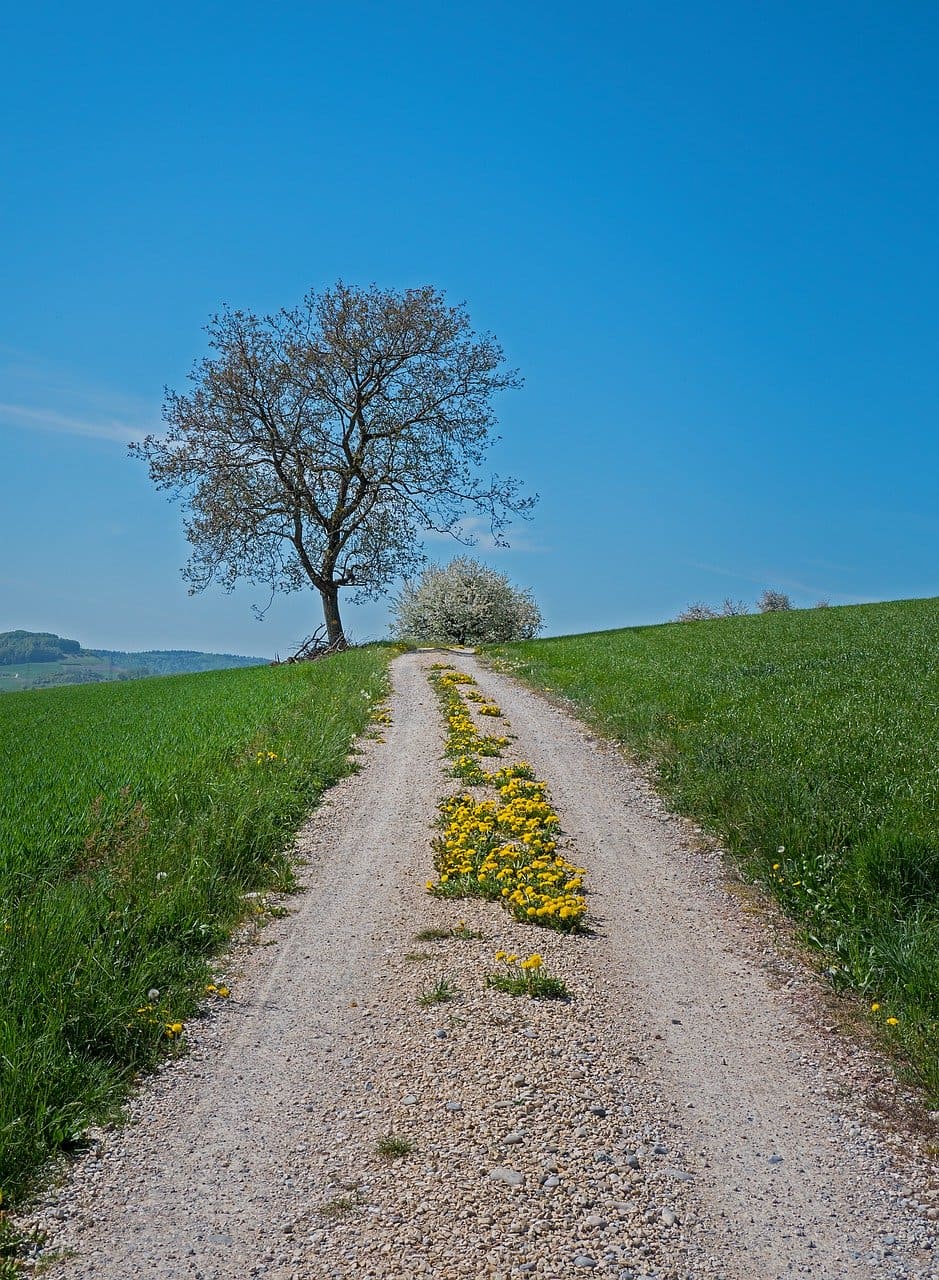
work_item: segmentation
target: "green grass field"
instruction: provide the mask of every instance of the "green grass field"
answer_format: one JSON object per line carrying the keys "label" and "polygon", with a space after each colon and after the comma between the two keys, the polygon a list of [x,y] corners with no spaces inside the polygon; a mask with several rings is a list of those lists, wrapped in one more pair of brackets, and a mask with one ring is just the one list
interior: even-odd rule
{"label": "green grass field", "polygon": [[73,657],[54,662],[19,663],[7,666],[0,666],[0,692],[13,691],[17,692],[45,685],[98,680],[103,681],[108,678],[108,664],[99,658]]}
{"label": "green grass field", "polygon": [[0,698],[0,732],[4,746],[0,791],[0,1181],[7,1200],[20,1194],[47,1155],[76,1141],[89,1122],[114,1113],[134,1071],[151,1064],[176,1041],[167,1031],[195,1010],[211,977],[210,961],[246,908],[245,891],[292,884],[285,846],[325,787],[348,771],[348,748],[385,692],[387,651],[373,646],[313,664],[254,668],[17,694]]}
{"label": "green grass field", "polygon": [[836,984],[856,989],[880,1008],[869,1015],[939,1106],[939,600],[932,599],[655,626],[494,647],[489,653],[529,681],[573,700],[585,718],[656,768],[662,792],[671,804],[721,837],[746,875],[768,886],[826,957]]}

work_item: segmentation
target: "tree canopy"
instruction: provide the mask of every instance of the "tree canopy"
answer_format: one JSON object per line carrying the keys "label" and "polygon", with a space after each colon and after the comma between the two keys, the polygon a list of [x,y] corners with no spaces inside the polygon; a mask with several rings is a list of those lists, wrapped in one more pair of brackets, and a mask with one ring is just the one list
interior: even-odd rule
{"label": "tree canopy", "polygon": [[345,643],[339,608],[339,589],[353,587],[358,597],[376,597],[396,577],[413,575],[424,562],[420,538],[429,531],[448,533],[468,543],[467,519],[484,521],[499,544],[513,515],[527,513],[536,499],[522,496],[518,480],[479,475],[496,426],[492,396],[522,384],[517,372],[505,366],[502,348],[493,336],[474,332],[464,305],[450,306],[441,291],[429,286],[402,291],[352,288],[340,282],[321,293],[311,291],[297,308],[262,317],[247,311],[225,309],[207,324],[211,354],[195,365],[188,395],[168,390],[164,406],[165,436],[149,435],[130,451],[147,462],[152,480],[184,503],[186,536],[194,549],[183,572],[195,592],[216,580],[230,591],[241,578],[286,592],[310,585],[320,593],[330,643]]}

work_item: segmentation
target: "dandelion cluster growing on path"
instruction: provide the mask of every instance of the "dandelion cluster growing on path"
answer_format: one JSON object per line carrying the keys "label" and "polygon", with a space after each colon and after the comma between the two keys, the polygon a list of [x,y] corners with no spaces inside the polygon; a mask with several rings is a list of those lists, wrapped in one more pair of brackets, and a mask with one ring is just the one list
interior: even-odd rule
{"label": "dandelion cluster growing on path", "polygon": [[478,799],[469,791],[449,797],[441,806],[442,835],[434,842],[434,864],[438,880],[428,882],[428,890],[442,897],[479,897],[499,901],[519,920],[567,931],[580,928],[586,912],[586,900],[582,891],[584,871],[556,852],[560,821],[549,801],[546,784],[536,779],[530,766],[522,760],[491,773],[483,768],[480,757],[500,756],[509,743],[508,737],[480,734],[465,701],[475,702],[481,715],[502,716],[496,704],[480,699],[473,677],[435,663],[431,678],[444,705],[448,728],[446,749],[455,775],[472,785],[495,791],[495,798]]}

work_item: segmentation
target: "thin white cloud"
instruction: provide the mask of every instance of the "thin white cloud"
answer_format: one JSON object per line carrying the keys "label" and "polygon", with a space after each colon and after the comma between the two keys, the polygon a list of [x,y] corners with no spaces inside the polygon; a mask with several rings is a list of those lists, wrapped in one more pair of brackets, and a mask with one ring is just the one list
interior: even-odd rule
{"label": "thin white cloud", "polygon": [[22,405],[0,402],[0,418],[6,425],[28,430],[62,433],[126,443],[139,438],[146,433],[146,429],[113,419],[99,418],[78,418],[51,408]]}
{"label": "thin white cloud", "polygon": [[159,407],[154,403],[110,385],[91,382],[80,373],[52,361],[0,345],[0,383],[3,399],[0,403],[0,426],[26,431],[63,434],[124,444],[143,437],[160,419]]}
{"label": "thin white cloud", "polygon": [[806,583],[787,574],[771,570],[755,573],[751,570],[736,570],[707,563],[688,560],[687,565],[702,571],[771,589],[787,589],[820,599],[832,600],[842,603],[856,603],[856,597],[845,593],[832,591],[824,587]]}

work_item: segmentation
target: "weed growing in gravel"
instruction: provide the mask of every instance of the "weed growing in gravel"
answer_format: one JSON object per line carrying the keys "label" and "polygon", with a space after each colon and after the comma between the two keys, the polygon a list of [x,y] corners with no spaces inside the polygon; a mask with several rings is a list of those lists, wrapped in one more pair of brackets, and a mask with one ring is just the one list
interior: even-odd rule
{"label": "weed growing in gravel", "polygon": [[472,940],[480,940],[485,936],[482,932],[477,930],[473,930],[467,927],[464,921],[460,921],[450,932],[450,937],[457,940],[467,941]]}
{"label": "weed growing in gravel", "polygon": [[319,1211],[322,1216],[328,1218],[335,1218],[343,1216],[353,1210],[362,1202],[357,1191],[352,1194],[348,1194],[333,1198],[320,1206]]}
{"label": "weed growing in gravel", "polygon": [[423,990],[418,997],[418,1003],[423,1007],[427,1007],[452,1000],[459,994],[458,988],[446,977],[440,977],[434,987]]}
{"label": "weed growing in gravel", "polygon": [[391,1133],[381,1136],[376,1145],[376,1150],[378,1154],[387,1159],[396,1159],[405,1157],[413,1152],[413,1143],[407,1139]]}
{"label": "weed growing in gravel", "polygon": [[486,976],[486,986],[516,997],[525,996],[535,999],[570,999],[570,992],[562,980],[545,972],[543,957],[536,953],[523,960],[515,954],[500,950],[496,952],[495,959],[503,965],[501,971]]}

